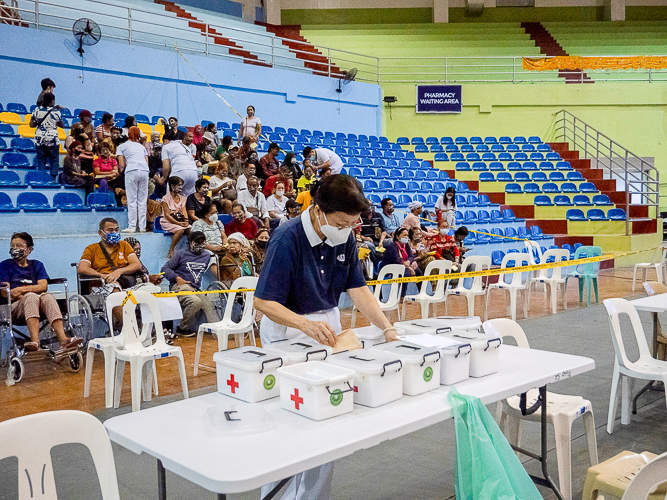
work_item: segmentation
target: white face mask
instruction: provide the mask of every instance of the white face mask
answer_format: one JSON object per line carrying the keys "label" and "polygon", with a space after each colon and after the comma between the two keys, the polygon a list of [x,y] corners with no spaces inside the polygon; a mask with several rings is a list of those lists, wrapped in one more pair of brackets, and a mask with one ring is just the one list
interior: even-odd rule
{"label": "white face mask", "polygon": [[400,242],[403,244],[407,244],[409,241],[410,240],[406,237],[402,238],[400,238]]}
{"label": "white face mask", "polygon": [[452,194],[447,194],[447,198],[450,199],[451,199],[455,196]]}
{"label": "white face mask", "polygon": [[218,214],[216,213],[214,214],[212,214],[208,216],[209,221],[214,222],[218,220]]}
{"label": "white face mask", "polygon": [[322,232],[333,245],[334,246],[340,245],[345,243],[348,239],[352,228],[349,227],[345,228],[338,228],[329,224],[325,214],[323,213],[326,224],[324,225],[320,224],[320,228]]}
{"label": "white face mask", "polygon": [[449,231],[445,228],[441,228],[439,231],[441,235],[446,235],[448,232]]}
{"label": "white face mask", "polygon": [[276,196],[280,197],[283,196],[284,192],[284,190],[276,190]]}

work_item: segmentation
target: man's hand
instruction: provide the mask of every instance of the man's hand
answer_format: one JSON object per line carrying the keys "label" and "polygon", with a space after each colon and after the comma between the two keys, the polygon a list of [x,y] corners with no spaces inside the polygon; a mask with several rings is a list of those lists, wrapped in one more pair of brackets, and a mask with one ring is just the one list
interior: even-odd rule
{"label": "man's hand", "polygon": [[388,342],[397,341],[401,340],[397,337],[397,333],[395,329],[390,329],[385,332],[385,340]]}
{"label": "man's hand", "polygon": [[190,283],[182,278],[183,277],[177,276],[176,280],[176,284],[179,286],[185,285]]}
{"label": "man's hand", "polygon": [[316,322],[310,320],[306,320],[306,323],[301,327],[301,331],[318,342],[325,345],[334,346],[336,342],[336,335],[334,330],[327,322],[323,321]]}
{"label": "man's hand", "polygon": [[116,269],[109,274],[105,277],[105,281],[107,284],[111,283],[115,283],[122,274],[122,270],[120,269]]}

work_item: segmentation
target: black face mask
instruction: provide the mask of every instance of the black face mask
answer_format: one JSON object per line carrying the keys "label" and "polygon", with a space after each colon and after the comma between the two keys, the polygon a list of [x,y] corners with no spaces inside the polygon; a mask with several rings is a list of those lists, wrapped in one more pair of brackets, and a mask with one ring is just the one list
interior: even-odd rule
{"label": "black face mask", "polygon": [[21,248],[19,249],[10,249],[10,255],[14,260],[19,261],[23,259],[25,255],[26,250]]}
{"label": "black face mask", "polygon": [[197,255],[201,254],[205,248],[205,244],[201,243],[191,243],[190,248],[191,252]]}
{"label": "black face mask", "polygon": [[256,243],[259,248],[264,248],[267,246],[268,242],[269,241],[261,240],[256,240]]}

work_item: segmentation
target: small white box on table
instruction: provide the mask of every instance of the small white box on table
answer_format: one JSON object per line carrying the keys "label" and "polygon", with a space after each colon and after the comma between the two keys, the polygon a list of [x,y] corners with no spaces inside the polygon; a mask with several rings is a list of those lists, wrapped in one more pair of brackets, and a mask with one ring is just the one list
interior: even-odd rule
{"label": "small white box on table", "polygon": [[218,392],[250,403],[254,403],[279,396],[279,386],[275,371],[284,364],[283,359],[278,355],[271,353],[260,347],[245,346],[240,348],[214,353],[213,358],[216,365]]}
{"label": "small white box on table", "polygon": [[285,366],[293,364],[317,360],[325,360],[333,351],[331,347],[312,341],[295,340],[285,339],[269,343],[269,344],[263,347],[268,351],[276,354],[282,358]]}
{"label": "small white box on table", "polygon": [[379,350],[390,353],[394,356],[396,356],[402,361],[403,369],[403,393],[409,395],[414,396],[438,388],[440,384],[440,361],[441,355],[438,349],[427,348],[407,342],[401,341],[396,342],[390,342],[372,347],[370,351]]}

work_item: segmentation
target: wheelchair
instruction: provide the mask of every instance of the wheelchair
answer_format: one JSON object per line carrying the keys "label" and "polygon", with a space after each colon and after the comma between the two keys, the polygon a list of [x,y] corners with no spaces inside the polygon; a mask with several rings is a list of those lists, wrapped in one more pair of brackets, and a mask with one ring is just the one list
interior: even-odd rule
{"label": "wheelchair", "polygon": [[48,285],[60,285],[63,291],[52,293],[57,302],[63,317],[63,325],[66,335],[80,337],[85,341],[78,346],[67,349],[60,349],[57,338],[50,325],[46,319],[40,319],[39,329],[40,345],[37,351],[29,352],[24,348],[25,343],[31,340],[24,320],[18,321],[12,321],[10,289],[8,283],[0,283],[0,289],[4,296],[0,296],[0,352],[4,352],[6,338],[11,340],[10,345],[5,355],[0,358],[0,366],[8,366],[7,384],[12,385],[21,381],[25,372],[25,364],[29,362],[48,359],[57,364],[67,358],[69,367],[74,372],[78,372],[83,365],[82,352],[93,334],[92,324],[86,310],[87,304],[84,298],[77,294],[69,294],[67,280],[63,278],[46,280]]}
{"label": "wheelchair", "polygon": [[[77,269],[76,275],[77,277],[77,292],[76,296],[78,299],[75,304],[79,319],[90,327],[90,338],[108,336],[112,333],[112,325],[108,325],[106,310],[106,296],[99,294],[93,294],[91,289],[95,286],[99,286],[105,284],[101,278],[91,276],[89,277],[80,275]],[[78,268],[78,262],[69,264],[74,268]],[[102,324],[102,331],[99,331],[98,325]],[[87,339],[84,346],[87,347]]]}

